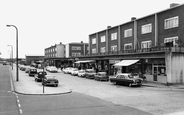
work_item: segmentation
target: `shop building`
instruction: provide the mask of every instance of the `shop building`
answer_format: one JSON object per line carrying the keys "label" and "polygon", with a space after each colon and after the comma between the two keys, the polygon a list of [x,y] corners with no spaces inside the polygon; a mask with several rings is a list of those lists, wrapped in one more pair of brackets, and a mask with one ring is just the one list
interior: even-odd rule
{"label": "shop building", "polygon": [[126,60],[139,60],[136,63],[121,67],[122,72],[141,72],[145,74],[148,80],[148,81],[152,81],[169,84],[170,83],[184,83],[184,22],[184,13],[183,15],[184,8],[184,4],[179,5],[177,4],[172,4],[171,7],[165,10],[137,19],[134,16],[130,21],[120,25],[112,27],[108,26],[107,29],[94,33],[89,35],[89,54],[77,57],[80,59],[88,59],[95,60],[98,68],[107,70],[110,75],[114,73],[114,64],[121,61]]}

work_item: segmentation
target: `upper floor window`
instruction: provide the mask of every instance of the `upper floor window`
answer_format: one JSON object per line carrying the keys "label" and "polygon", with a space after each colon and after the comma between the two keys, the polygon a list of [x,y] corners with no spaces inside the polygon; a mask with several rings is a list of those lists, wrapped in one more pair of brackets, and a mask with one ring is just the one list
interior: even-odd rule
{"label": "upper floor window", "polygon": [[166,38],[164,40],[164,44],[168,43],[172,43],[169,45],[174,46],[178,46],[177,39],[178,41],[178,36],[174,36],[176,37],[172,37]]}
{"label": "upper floor window", "polygon": [[131,50],[132,48],[132,43],[127,43],[129,44],[124,44],[124,50]]}
{"label": "upper floor window", "polygon": [[129,37],[133,36],[132,35],[132,29],[126,29],[128,30],[124,30],[124,38]]}
{"label": "upper floor window", "polygon": [[92,48],[92,53],[96,53],[96,48],[94,48],[93,50]]}
{"label": "upper floor window", "polygon": [[72,50],[81,50],[81,47],[79,46],[72,46]]}
{"label": "upper floor window", "polygon": [[150,41],[145,41],[141,42],[141,49],[146,48],[151,48],[152,43],[151,39]]}
{"label": "upper floor window", "polygon": [[151,33],[152,31],[152,24],[151,23],[149,24],[143,25],[141,31],[142,29],[142,34]]}
{"label": "upper floor window", "polygon": [[172,17],[172,18],[165,19],[165,29],[167,29],[177,27],[179,26],[179,17],[177,15],[176,17]]}
{"label": "upper floor window", "polygon": [[96,44],[96,38],[93,38],[92,40],[92,44]]}
{"label": "upper floor window", "polygon": [[117,45],[113,45],[115,46],[111,46],[111,51],[117,51]]}
{"label": "upper floor window", "polygon": [[105,47],[101,47],[100,51],[101,53],[105,53]]}
{"label": "upper floor window", "polygon": [[111,36],[111,40],[116,40],[117,38],[117,33],[112,33]]}
{"label": "upper floor window", "polygon": [[101,36],[101,42],[105,42],[105,36]]}

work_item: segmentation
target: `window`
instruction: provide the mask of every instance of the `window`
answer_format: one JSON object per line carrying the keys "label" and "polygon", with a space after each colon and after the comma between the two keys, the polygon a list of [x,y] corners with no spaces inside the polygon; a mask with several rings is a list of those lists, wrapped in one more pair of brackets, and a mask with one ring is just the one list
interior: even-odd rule
{"label": "window", "polygon": [[111,46],[111,51],[117,51],[117,45],[113,45],[115,46]]}
{"label": "window", "polygon": [[172,28],[180,26],[179,25],[179,17],[177,16],[172,18],[166,19],[165,20],[165,29],[169,29]]}
{"label": "window", "polygon": [[143,41],[141,44],[141,49],[146,48],[151,48],[152,42],[150,41]]}
{"label": "window", "polygon": [[105,36],[101,36],[101,42],[105,42]]}
{"label": "window", "polygon": [[92,40],[92,44],[96,44],[96,38],[93,38]]}
{"label": "window", "polygon": [[127,43],[129,44],[124,44],[124,50],[131,50],[132,48],[132,43]]}
{"label": "window", "polygon": [[111,36],[111,40],[116,40],[117,38],[117,33],[112,33]]}
{"label": "window", "polygon": [[96,53],[96,49],[94,49],[96,48],[92,49],[92,53]]}
{"label": "window", "polygon": [[72,53],[72,56],[80,56],[82,54],[80,53]]}
{"label": "window", "polygon": [[152,24],[145,24],[147,25],[143,25],[142,28],[142,34],[151,33],[152,31]]}
{"label": "window", "polygon": [[127,37],[131,37],[132,35],[132,29],[126,29],[128,30],[124,30],[124,37],[126,38]]}
{"label": "window", "polygon": [[72,50],[81,50],[81,47],[79,46],[72,46]]}
{"label": "window", "polygon": [[105,53],[105,47],[101,47],[100,51],[101,53]]}
{"label": "window", "polygon": [[177,39],[178,41],[178,36],[174,37],[166,38],[164,40],[164,44],[167,43],[171,43],[172,41],[172,46],[178,46]]}

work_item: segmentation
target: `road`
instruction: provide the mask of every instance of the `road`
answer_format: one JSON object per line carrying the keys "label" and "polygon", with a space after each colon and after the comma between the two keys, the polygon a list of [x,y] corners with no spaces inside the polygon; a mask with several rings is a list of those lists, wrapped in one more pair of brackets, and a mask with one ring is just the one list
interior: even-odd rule
{"label": "road", "polygon": [[[111,103],[112,102],[105,101],[101,99],[87,95],[79,93],[74,91],[74,92],[66,94],[58,95],[29,95],[15,94],[11,92],[10,93],[10,94],[14,100],[12,102],[8,96],[9,95],[4,96],[8,99],[4,100],[3,98],[0,98],[1,103],[0,110],[0,115],[52,115],[102,115],[135,115],[133,114],[140,115],[152,115],[146,112],[142,111],[141,111],[135,108],[120,105]],[[22,76],[24,72],[20,72],[19,80],[23,80],[20,78],[22,77],[26,78],[30,80],[30,82],[33,82],[33,85],[37,85],[41,87],[43,86],[39,85],[42,83],[36,82],[34,81],[34,77],[30,77],[26,74]],[[7,71],[8,70],[8,66],[2,66],[4,67],[0,67],[0,72],[4,74],[1,77],[5,75],[8,79],[7,81],[11,82],[10,81],[10,77]],[[62,83],[57,87],[50,87],[54,90],[56,90],[56,88],[61,88]],[[6,90],[10,91],[11,90],[10,85],[11,87],[10,83],[8,86],[2,86],[5,87],[10,87]],[[8,111],[7,113],[7,109],[8,107]]]}
{"label": "road", "polygon": [[[53,87],[53,90],[61,88],[64,86],[68,88],[72,89],[72,93],[60,95],[41,96],[35,95],[19,95],[18,93],[18,98],[20,102],[22,113],[25,115],[33,115],[31,114],[40,115],[57,115],[62,113],[62,115],[73,115],[71,114],[80,115],[92,115],[96,114],[103,115],[135,115],[133,114],[140,115],[147,115],[150,113],[157,115],[162,114],[167,114],[176,112],[180,111],[184,111],[184,90],[170,90],[165,88],[149,87],[141,86],[143,87],[131,87],[118,85],[114,85],[109,82],[102,82],[89,79],[81,78],[67,74],[59,73],[48,73],[56,75],[60,82],[59,87]],[[2,113],[3,110],[6,111],[6,106],[10,106],[15,107],[11,110],[18,112],[18,107],[14,93],[8,93],[14,99],[14,104],[10,105],[9,100],[5,101],[6,105],[0,103],[1,105],[0,112]],[[30,80],[35,84],[33,76]],[[1,76],[4,71],[4,69],[0,69],[1,71]],[[8,98],[9,97],[2,93],[0,95],[5,95],[4,97]],[[38,85],[41,87],[40,83],[36,83]],[[47,87],[44,89],[47,90]]]}
{"label": "road", "polygon": [[0,115],[19,115],[19,111],[17,101],[16,95],[15,94],[11,92],[11,84],[10,79],[9,68],[5,67],[7,66],[2,66],[0,63]]}
{"label": "road", "polygon": [[76,76],[72,76],[68,74],[58,73],[56,73],[56,74],[62,85],[63,85],[71,89],[73,90],[71,91],[77,92],[88,95],[90,96],[99,98],[106,101],[111,102],[118,105],[127,106],[131,107],[157,115],[160,114],[167,114],[176,112],[180,111],[184,111],[184,90],[171,90],[166,88],[148,87],[144,86],[140,87],[130,87],[118,85],[113,85],[112,83],[108,82],[102,82],[84,78],[80,78]]}

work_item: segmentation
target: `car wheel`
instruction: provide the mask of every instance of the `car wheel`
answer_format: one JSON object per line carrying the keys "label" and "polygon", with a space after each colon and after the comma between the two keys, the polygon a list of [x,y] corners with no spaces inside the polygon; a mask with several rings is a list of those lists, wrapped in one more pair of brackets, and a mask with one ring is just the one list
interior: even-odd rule
{"label": "car wheel", "polygon": [[115,85],[118,83],[114,82],[112,83]]}
{"label": "car wheel", "polygon": [[58,85],[54,85],[57,87],[58,87]]}
{"label": "car wheel", "polygon": [[132,85],[133,84],[129,83],[129,87],[132,87]]}

